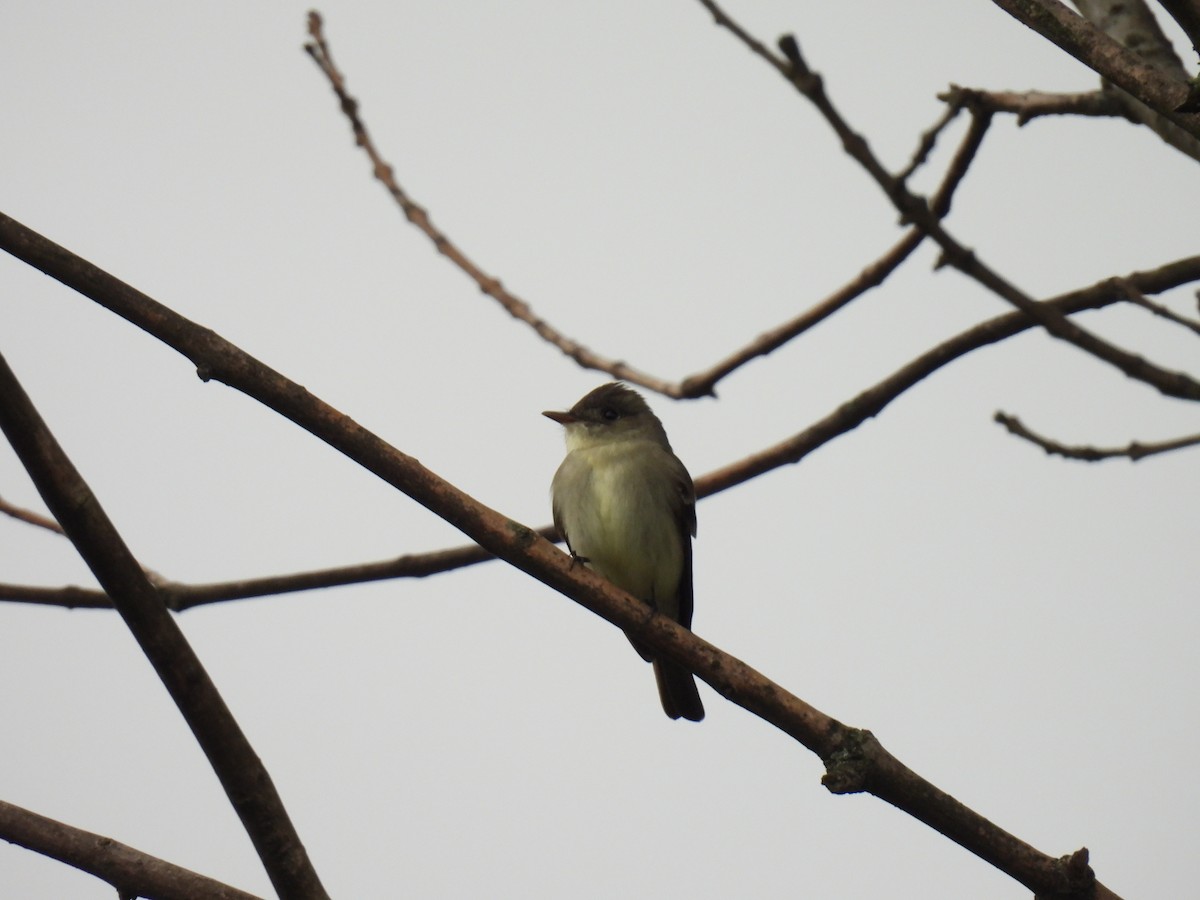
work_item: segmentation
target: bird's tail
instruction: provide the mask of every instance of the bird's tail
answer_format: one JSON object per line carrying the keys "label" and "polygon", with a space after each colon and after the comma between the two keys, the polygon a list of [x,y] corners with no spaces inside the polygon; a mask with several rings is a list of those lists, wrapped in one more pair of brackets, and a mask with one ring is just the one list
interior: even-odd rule
{"label": "bird's tail", "polygon": [[672,719],[683,718],[692,721],[700,721],[705,717],[705,713],[693,674],[670,660],[653,660],[653,666],[663,711]]}

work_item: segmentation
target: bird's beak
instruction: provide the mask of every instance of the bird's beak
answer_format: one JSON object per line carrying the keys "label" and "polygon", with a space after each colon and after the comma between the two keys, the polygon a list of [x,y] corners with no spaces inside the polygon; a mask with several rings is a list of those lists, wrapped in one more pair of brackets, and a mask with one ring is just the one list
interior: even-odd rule
{"label": "bird's beak", "polygon": [[551,411],[544,411],[542,414],[564,426],[573,423],[577,421],[576,417],[569,412]]}

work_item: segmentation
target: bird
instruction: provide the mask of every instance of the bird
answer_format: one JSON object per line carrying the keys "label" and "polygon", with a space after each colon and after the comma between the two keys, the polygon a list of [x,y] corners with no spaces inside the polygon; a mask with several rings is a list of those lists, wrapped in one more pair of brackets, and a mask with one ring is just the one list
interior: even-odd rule
{"label": "bird", "polygon": [[[690,630],[693,613],[692,539],[696,533],[695,494],[692,478],[672,449],[663,426],[639,393],[617,381],[593,389],[567,411],[547,411],[542,414],[563,426],[567,452],[551,483],[553,520],[572,557],[659,612]],[[670,719],[703,720],[705,712],[692,672],[630,638],[637,652],[653,666],[662,707]]]}

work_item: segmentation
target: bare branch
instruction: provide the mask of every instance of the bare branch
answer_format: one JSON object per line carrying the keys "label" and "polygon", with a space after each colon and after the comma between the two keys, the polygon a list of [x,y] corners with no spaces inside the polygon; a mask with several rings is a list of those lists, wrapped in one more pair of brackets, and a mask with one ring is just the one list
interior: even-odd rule
{"label": "bare branch", "polygon": [[[1074,0],[1075,5],[1087,20],[1122,46],[1136,53],[1141,59],[1163,71],[1169,77],[1186,82],[1188,73],[1146,2],[1142,0]],[[1102,88],[1115,97],[1126,109],[1130,119],[1149,128],[1170,145],[1195,159],[1200,160],[1200,142],[1138,97],[1107,81]],[[1197,84],[1193,80],[1185,100],[1173,108],[1176,113],[1199,112]]]}
{"label": "bare branch", "polygon": [[945,175],[942,183],[932,196],[930,207],[933,214],[939,218],[943,218],[950,212],[954,193],[965,177],[969,168],[980,148],[992,121],[992,114],[985,110],[972,109],[970,125]]}
{"label": "bare branch", "polygon": [[0,800],[0,838],[65,863],[99,878],[113,886],[120,895],[155,900],[260,900],[256,896],[157,858],[107,837],[82,830]]}
{"label": "bare branch", "polygon": [[[178,612],[213,603],[261,597],[398,578],[423,577],[492,560],[494,556],[475,543],[422,554],[411,554],[388,560],[280,575],[205,584],[186,584],[163,579],[156,582],[159,594],[168,609]],[[0,600],[14,601],[71,608],[112,609],[113,603],[104,591],[74,587],[56,588],[0,584]],[[537,533],[550,540],[558,540],[554,526],[546,526]]]}
{"label": "bare branch", "polygon": [[993,418],[1012,434],[1039,446],[1049,455],[1056,455],[1071,459],[1093,462],[1116,458],[1127,458],[1134,462],[1149,456],[1194,446],[1200,445],[1200,435],[1187,436],[1167,441],[1150,443],[1133,441],[1123,448],[1101,448],[1079,445],[1065,445],[1040,435],[1027,428],[1017,417],[998,410]]}
{"label": "bare branch", "polygon": [[1145,0],[1071,0],[1079,11],[1089,22],[1120,45],[1136,53],[1141,59],[1177,79],[1186,81],[1187,73],[1181,60]]}
{"label": "bare branch", "polygon": [[58,523],[51,519],[29,510],[18,507],[0,498],[0,512],[19,520],[53,532],[60,535],[64,535],[64,531]]}
{"label": "bare branch", "polygon": [[935,124],[921,134],[917,147],[909,163],[898,176],[902,180],[907,180],[927,161],[943,131],[953,122],[964,107],[961,103],[957,105],[948,105]]}
{"label": "bare branch", "polygon": [[947,92],[939,94],[938,98],[954,108],[966,106],[994,113],[1016,114],[1018,125],[1023,126],[1035,118],[1051,115],[1073,115],[1091,117],[1122,117],[1135,122],[1127,107],[1112,94],[1101,90],[1078,93],[1053,93],[1038,91],[1017,92],[1007,91],[989,91],[952,85]]}
{"label": "bare branch", "polygon": [[[912,386],[967,353],[1035,327],[1035,323],[1023,312],[1013,312],[982,322],[941,343],[793,437],[696,479],[697,497],[707,497],[785,465],[792,464],[837,437],[852,430],[874,416]],[[181,610],[210,603],[400,577],[421,577],[494,559],[492,552],[474,544],[422,554],[414,554],[372,563],[238,581],[190,585],[162,580],[157,587],[170,609]],[[1200,256],[1185,258],[1154,269],[1100,282],[1041,302],[1065,315],[1105,307],[1137,295],[1156,294],[1200,279]],[[111,608],[111,602],[103,592],[74,587],[52,588],[0,584],[0,599],[77,608]],[[51,266],[50,242],[0,215],[0,245],[69,285],[66,268]],[[559,540],[554,528],[548,524],[535,532],[548,540]],[[89,265],[72,256],[82,266]]]}
{"label": "bare branch", "polygon": [[1126,282],[1122,279],[1117,279],[1115,283],[1125,292],[1125,300],[1151,312],[1155,315],[1182,326],[1200,335],[1200,322],[1177,314],[1164,305],[1152,302],[1139,290],[1133,285]]}
{"label": "bare branch", "polygon": [[1200,399],[1200,383],[1185,373],[1167,370],[1108,342],[1068,320],[1053,307],[1042,304],[1020,291],[980,261],[974,253],[956,242],[930,218],[922,216],[922,220],[931,228],[930,234],[945,249],[947,262],[974,279],[1037,321],[1039,325],[1054,337],[1074,345],[1123,372],[1127,376],[1150,385],[1166,396],[1195,401]]}
{"label": "bare branch", "polygon": [[750,345],[707,370],[674,383],[638,370],[625,363],[598,355],[562,334],[533,312],[528,303],[503,288],[500,281],[484,272],[468,258],[448,236],[434,225],[427,211],[412,200],[395,179],[393,169],[379,154],[359,114],[359,103],[347,93],[343,74],[334,65],[319,15],[312,13],[308,22],[313,41],[304,47],[329,80],[351,125],[356,141],[372,161],[375,176],[386,188],[405,214],[406,218],[429,238],[436,248],[477,284],[483,292],[497,301],[515,318],[528,324],[545,340],[557,347],[583,367],[605,372],[626,381],[674,398],[694,398],[713,395],[716,382],[750,360],[770,352],[823,319],[869,288],[876,285],[913,251],[920,240],[902,242],[902,247],[894,248],[856,279],[833,296],[795,319],[763,335]]}
{"label": "bare branch", "polygon": [[[844,285],[827,298],[794,318],[761,335],[757,339],[708,369],[685,378],[677,395],[688,398],[715,394],[715,384],[756,357],[769,354],[830,316],[867,291],[878,286],[909,257],[926,237],[922,229],[912,228],[882,256],[864,268],[856,278]],[[949,213],[954,193],[964,178],[981,145],[990,123],[990,115],[973,111],[970,124],[934,196],[931,206],[935,215],[942,217]],[[907,172],[911,174],[926,158],[941,131],[954,115],[946,115],[924,134]]]}
{"label": "bare branch", "polygon": [[59,587],[49,587],[0,583],[0,600],[61,607],[68,609],[113,609],[112,601],[104,591],[73,586]]}
{"label": "bare branch", "polygon": [[1200,116],[1177,111],[1188,97],[1188,86],[1182,79],[1139,57],[1133,50],[1127,49],[1082,17],[1074,13],[1058,0],[993,0],[999,7],[1144,104],[1194,138],[1200,137]]}
{"label": "bare branch", "polygon": [[171,615],[87,485],[42,420],[5,360],[0,356],[0,426],[51,511],[105,589],[187,721],[245,827],[280,896],[321,900],[327,897],[267,773]]}
{"label": "bare branch", "polygon": [[[195,362],[202,376],[226,383],[283,415],[433,511],[498,556],[609,621],[639,642],[689,668],[724,696],[771,723],[821,757],[827,765],[826,784],[835,792],[866,790],[920,819],[1026,885],[1064,897],[1103,896],[1089,869],[1047,856],[1012,836],[906,768],[882,748],[869,732],[850,728],[804,702],[736,658],[730,656],[572,560],[524,526],[485,507],[347,417],[212,332],[202,328],[58,246],[0,214],[0,245],[163,341]],[[72,524],[60,511],[59,517],[73,537]]]}
{"label": "bare branch", "polygon": [[681,397],[715,396],[715,384],[755,358],[769,354],[815,326],[868,291],[878,286],[909,257],[926,236],[917,229],[912,229],[882,256],[863,269],[856,278],[841,287],[828,297],[794,318],[762,334],[749,344],[705,370],[687,377],[681,384]]}
{"label": "bare branch", "polygon": [[[693,397],[714,394],[716,383],[756,357],[769,354],[825,319],[867,291],[878,286],[909,257],[926,237],[920,228],[912,228],[882,256],[864,268],[858,276],[825,299],[793,319],[761,335],[757,339],[707,370],[688,377],[682,382],[682,397]],[[941,218],[949,213],[954,193],[964,178],[981,145],[990,123],[990,115],[972,111],[971,123],[930,205],[934,214]],[[923,135],[921,143],[908,169],[909,175],[924,160],[941,130],[951,117],[944,116],[935,126]]]}
{"label": "bare branch", "polygon": [[[1200,139],[1132,94],[1106,81],[1098,91],[1074,94],[969,90],[954,86],[939,98],[952,103],[962,99],[994,112],[1008,112],[1017,114],[1019,126],[1036,117],[1048,115],[1120,116],[1131,122],[1148,127],[1169,145],[1196,160],[1200,160]],[[1093,24],[1170,78],[1181,80],[1186,78],[1186,71],[1146,5],[1141,2],[1100,2],[1080,0],[1076,3]],[[1197,112],[1185,105],[1176,106],[1174,112]],[[1197,92],[1193,84],[1189,98]]]}
{"label": "bare branch", "polygon": [[[697,496],[704,498],[779,467],[796,462],[833,439],[861,425],[918,382],[966,354],[1034,327],[1034,323],[1021,312],[1013,312],[982,322],[941,343],[789,440],[696,479]],[[163,580],[156,585],[169,608],[180,611],[205,604],[393,578],[424,577],[496,558],[477,543],[370,563],[236,581],[191,585]],[[1187,258],[1152,270],[1108,280],[1044,301],[1067,315],[1105,307],[1144,293],[1159,293],[1200,279],[1200,256]],[[55,588],[0,584],[0,599],[73,608],[111,609],[111,601],[103,591],[71,587]],[[554,542],[560,540],[552,525],[537,529],[539,535]]]}
{"label": "bare branch", "polygon": [[603,357],[564,335],[534,312],[528,303],[503,287],[500,280],[488,274],[469,258],[446,234],[433,223],[426,209],[414,201],[396,180],[392,166],[385,161],[375,146],[359,114],[359,104],[346,90],[344,77],[334,64],[329,47],[322,30],[322,19],[318,13],[309,13],[309,31],[313,40],[304,48],[328,79],[352,128],[357,145],[363,149],[372,163],[374,177],[386,188],[409,222],[428,237],[438,251],[476,283],[481,291],[495,300],[512,316],[528,325],[542,338],[584,367],[609,373],[615,377],[670,396],[674,389],[670,383],[618,361]]}
{"label": "bare branch", "polygon": [[[426,210],[414,202],[395,180],[393,169],[379,154],[360,115],[358,102],[346,90],[344,76],[334,64],[319,14],[311,13],[308,21],[312,41],[304,47],[328,79],[350,124],[358,146],[362,147],[372,162],[375,177],[384,185],[409,220],[432,241],[435,247],[514,317],[529,324],[542,337],[584,367],[602,371],[676,399],[691,399],[715,395],[716,383],[755,358],[769,354],[886,279],[913,252],[925,236],[916,228],[836,293],[791,320],[776,327],[712,366],[674,383],[594,353],[566,337],[533,313],[531,307],[478,267],[431,220]],[[988,116],[974,109],[972,124],[937,194],[933,209],[941,216],[949,211],[951,197],[965,175],[987,129]],[[948,114],[925,135],[908,171],[909,175],[927,157],[939,132],[954,115]]]}
{"label": "bare branch", "polygon": [[963,246],[946,231],[927,202],[908,191],[905,185],[886,171],[862,136],[854,131],[834,106],[825,91],[821,77],[806,65],[794,36],[786,35],[778,42],[786,60],[778,59],[736,24],[710,0],[699,0],[706,8],[717,11],[717,21],[729,29],[785,76],[792,85],[815,106],[841,140],[845,151],[869,173],[904,218],[915,223],[940,245],[943,251],[943,263],[952,265],[1031,317],[1054,337],[1072,344],[1117,368],[1128,376],[1151,385],[1165,395],[1190,400],[1200,400],[1200,383],[1183,373],[1165,370],[1096,336],[1071,322],[1052,305],[1041,304],[1015,287],[980,261],[974,252]]}
{"label": "bare branch", "polygon": [[[1012,312],[980,323],[931,349],[796,435],[705,476],[697,481],[697,496],[721,491],[779,467],[797,462],[813,451],[878,414],[897,397],[926,377],[973,350],[1005,339],[1035,326],[1030,317],[1021,312]],[[1127,292],[1111,279],[1106,279],[1089,287],[1040,302],[1065,316],[1089,309],[1099,309],[1127,299]],[[1149,271],[1129,274],[1125,279],[1147,293],[1156,293],[1200,278],[1200,255]]]}

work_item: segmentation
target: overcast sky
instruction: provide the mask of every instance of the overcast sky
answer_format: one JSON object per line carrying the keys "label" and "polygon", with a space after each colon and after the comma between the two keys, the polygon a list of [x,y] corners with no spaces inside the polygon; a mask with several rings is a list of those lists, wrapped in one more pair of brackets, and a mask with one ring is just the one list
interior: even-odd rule
{"label": "overcast sky", "polygon": [[[841,721],[870,729],[906,764],[996,823],[1053,856],[1088,846],[1099,878],[1125,898],[1178,896],[1191,884],[1199,822],[1196,563],[1197,452],[1089,465],[1050,458],[991,422],[998,408],[1065,442],[1116,445],[1198,432],[1196,408],[1163,397],[1070,347],[1033,333],[967,356],[914,388],[873,420],[801,461],[699,504],[695,630]],[[709,717],[697,726],[663,717],[650,673],[618,631],[524,574],[495,562],[440,576],[222,604],[182,614],[180,623],[271,774],[332,897],[1027,898],[1018,884],[876,798],[827,794],[815,756],[701,685]],[[0,29],[3,211],[244,348],[488,505],[532,526],[549,521],[548,483],[563,453],[560,429],[538,413],[567,406],[608,377],[581,369],[498,308],[412,229],[373,179],[325,80],[304,52],[305,4],[91,4],[14,0]],[[898,239],[895,213],[804,100],[693,3],[411,2],[323,4],[331,48],[398,180],[468,254],[558,328],[591,348],[672,380],[693,373],[833,292]],[[7,256],[0,258],[0,349],[143,565],[179,581],[214,581],[377,560],[464,543],[464,536],[290,423],[222,385],[200,382],[187,360],[86,299]],[[184,723],[116,613],[0,604],[0,797],[268,897],[271,888],[238,821]],[[953,233],[1016,284],[1039,298],[1196,253],[1197,166],[1125,121],[997,120],[948,220]],[[844,113],[892,169],[903,167],[950,83],[997,89],[1091,90],[1097,77],[984,0],[921,4],[731,2],[727,10],[768,43],[791,30]],[[1008,308],[921,249],[882,289],[719,385],[719,399],[678,403],[650,395],[679,455],[697,477],[798,432],[932,345]],[[0,582],[53,585],[95,583],[62,537],[0,519]],[[105,883],[0,842],[0,895],[108,900]],[[1196,338],[1132,309],[1085,315],[1087,327],[1172,367],[1196,369]],[[8,447],[0,448],[0,498],[45,509]],[[962,127],[950,131],[917,188],[930,189]],[[1188,288],[1163,299],[1195,314]]]}

